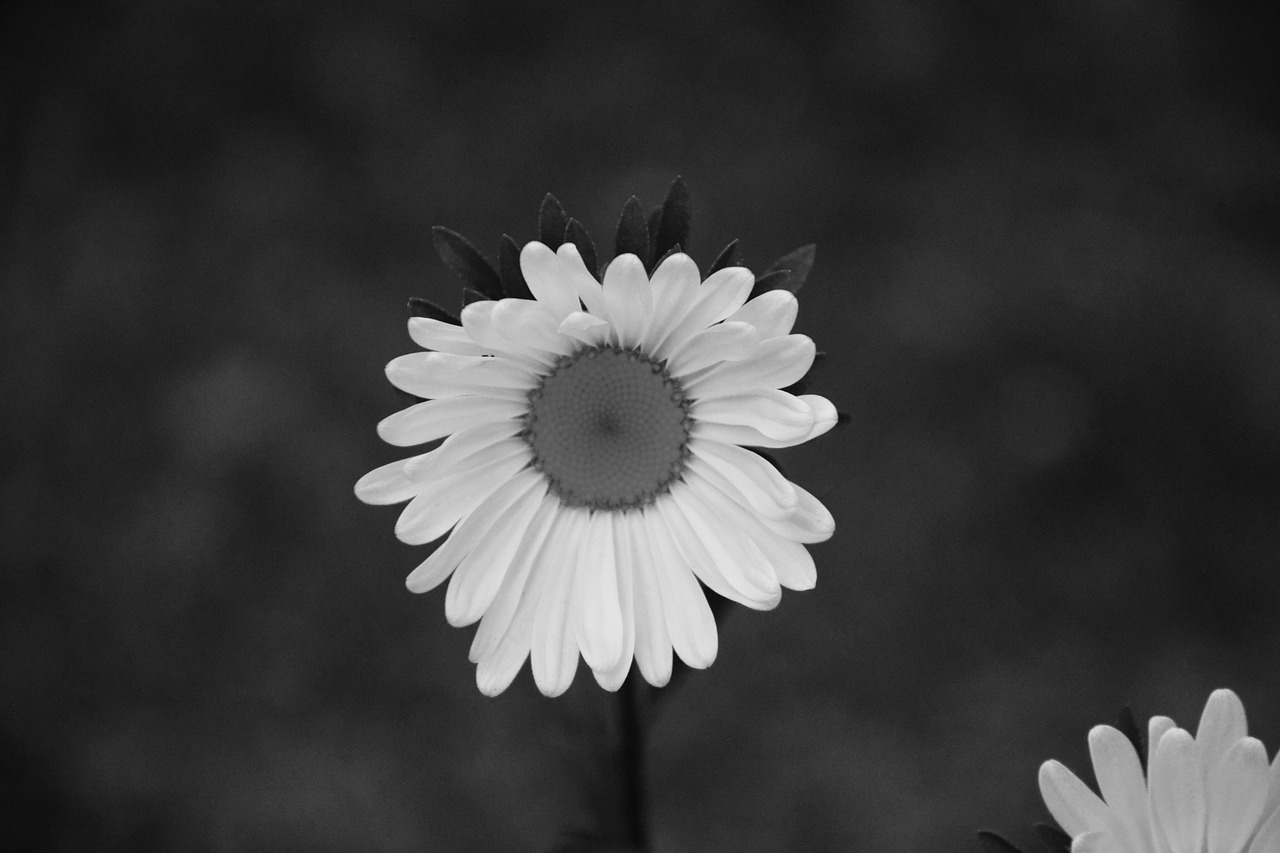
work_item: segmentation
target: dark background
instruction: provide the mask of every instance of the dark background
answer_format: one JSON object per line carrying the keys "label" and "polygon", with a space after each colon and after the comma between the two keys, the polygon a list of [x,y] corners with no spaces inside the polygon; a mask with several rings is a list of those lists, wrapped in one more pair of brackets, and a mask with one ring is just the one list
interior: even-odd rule
{"label": "dark background", "polygon": [[1030,842],[1029,822],[1043,818],[1035,770],[1052,756],[1087,774],[1086,732],[1125,703],[1193,725],[1211,688],[1235,687],[1272,754],[1280,741],[1280,190],[1274,5],[1179,2],[679,2],[598,8],[566,3],[34,3],[8,12],[0,47],[2,107],[0,374],[3,527],[0,531],[0,836],[24,850],[541,850],[580,820],[609,706],[585,669],[565,698],[542,699],[526,672],[497,700],[478,694],[466,655],[472,631],[447,627],[441,593],[412,597],[401,580],[427,553],[394,541],[395,510],[360,505],[350,491],[360,474],[403,453],[378,442],[374,424],[402,404],[381,375],[384,362],[413,348],[404,330],[409,295],[455,304],[459,284],[433,255],[428,227],[446,223],[495,253],[500,232],[531,240],[542,194],[553,190],[604,246],[629,194],[654,205],[677,173],[694,191],[694,256],[705,263],[733,236],[756,268],[806,241],[820,245],[797,323],[831,359],[817,389],[853,416],[849,425],[778,458],[835,513],[836,537],[815,548],[820,583],[765,615],[734,608],[722,620],[718,663],[686,680],[655,726],[649,759],[655,851],[966,851],[981,826]]}

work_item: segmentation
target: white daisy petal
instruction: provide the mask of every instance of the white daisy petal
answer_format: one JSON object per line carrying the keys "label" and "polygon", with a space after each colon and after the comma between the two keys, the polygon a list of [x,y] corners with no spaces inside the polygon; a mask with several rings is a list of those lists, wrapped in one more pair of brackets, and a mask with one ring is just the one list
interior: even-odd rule
{"label": "white daisy petal", "polygon": [[537,511],[546,492],[546,482],[536,477],[510,506],[503,519],[503,530],[485,538],[459,565],[450,580],[445,603],[447,620],[452,626],[459,627],[471,624],[480,618],[490,605],[514,558]]}
{"label": "white daisy petal", "polygon": [[529,465],[528,450],[516,439],[493,447],[492,454],[472,457],[473,464],[459,464],[448,475],[432,478],[419,484],[420,491],[402,511],[395,528],[395,535],[403,542],[413,545],[431,542],[443,535],[509,478]]}
{"label": "white daisy petal", "polygon": [[714,661],[718,650],[718,634],[713,614],[693,571],[692,565],[676,550],[673,534],[657,504],[644,510],[647,537],[656,573],[655,577],[663,601],[666,624],[674,651],[686,665],[696,669],[708,668]]}
{"label": "white daisy petal", "polygon": [[569,510],[563,533],[556,541],[557,548],[537,567],[548,574],[545,587],[541,592],[533,621],[530,654],[532,671],[539,690],[545,695],[553,697],[562,694],[571,684],[577,669],[578,651],[573,624],[573,612],[580,604],[577,594],[576,575],[582,571],[580,556],[588,526],[588,512],[584,510]]}
{"label": "white daisy petal", "polygon": [[1123,841],[1122,846],[1134,853],[1148,853],[1151,849],[1147,815],[1148,801],[1146,783],[1138,755],[1129,739],[1112,726],[1099,725],[1089,732],[1089,745],[1095,774],[1101,794],[1117,823],[1119,836]]}
{"label": "white daisy petal", "polygon": [[700,464],[713,470],[713,474],[701,470],[703,476],[718,476],[730,488],[724,489],[742,504],[767,517],[781,519],[791,517],[798,505],[798,497],[794,486],[771,464],[758,454],[735,445],[695,440],[690,443],[692,455],[689,465]]}
{"label": "white daisy petal", "polygon": [[486,349],[473,341],[462,326],[426,317],[411,317],[408,322],[410,336],[414,342],[425,349],[467,356],[478,356],[488,354]]}
{"label": "white daisy petal", "polygon": [[650,550],[643,511],[627,512],[621,516],[631,565],[631,595],[634,613],[634,652],[636,663],[643,677],[651,684],[660,687],[668,683],[672,670],[672,645],[664,617],[665,610],[658,575],[658,570]]}
{"label": "white daisy petal", "polygon": [[484,423],[458,430],[445,439],[438,448],[405,461],[405,475],[418,484],[429,478],[448,476],[459,467],[471,467],[484,461],[491,460],[504,444],[520,432],[523,425],[521,421],[508,419]]}
{"label": "white daisy petal", "polygon": [[577,602],[575,617],[577,643],[587,664],[595,671],[607,670],[617,665],[623,649],[623,611],[619,597],[618,581],[619,567],[611,513],[597,512],[590,515],[577,573],[575,598]]}
{"label": "white daisy petal", "polygon": [[1177,726],[1171,718],[1164,716],[1154,716],[1149,720],[1147,742],[1148,753],[1147,760],[1148,768],[1154,759],[1156,749],[1164,733]]}
{"label": "white daisy petal", "polygon": [[1071,853],[1136,853],[1136,851],[1128,851],[1116,842],[1112,835],[1105,832],[1098,831],[1087,833],[1077,837],[1072,841]]}
{"label": "white daisy petal", "polygon": [[767,340],[777,336],[786,335],[791,331],[798,313],[798,302],[795,295],[786,290],[774,289],[765,292],[751,299],[729,316],[729,320],[748,322],[756,327],[762,340]]}
{"label": "white daisy petal", "polygon": [[814,418],[813,426],[805,437],[805,441],[811,440],[828,432],[838,421],[838,412],[832,403],[824,397],[817,395],[805,394],[796,398],[809,406]]}
{"label": "white daisy petal", "polygon": [[814,342],[805,335],[784,335],[762,340],[750,356],[739,361],[728,361],[686,383],[687,391],[693,396],[704,398],[732,395],[759,388],[776,389],[783,388],[801,380],[811,367],[816,354]]}
{"label": "white daisy petal", "polygon": [[660,360],[665,360],[697,332],[725,319],[743,305],[750,291],[755,279],[747,269],[739,267],[731,267],[714,272],[698,289],[697,298],[671,329],[653,348],[653,355]]}
{"label": "white daisy petal", "polygon": [[603,315],[611,324],[617,336],[616,342],[626,350],[639,345],[652,317],[653,311],[653,300],[651,287],[642,262],[633,254],[624,254],[614,259],[605,271],[603,287]]}
{"label": "white daisy petal", "polygon": [[668,369],[671,375],[682,379],[688,375],[724,362],[734,362],[749,356],[758,348],[759,343],[756,328],[747,323],[725,322],[713,326],[695,334],[678,350],[673,352],[668,362]]}
{"label": "white daisy petal", "polygon": [[737,532],[729,529],[711,513],[701,494],[694,491],[697,478],[689,476],[687,488],[676,487],[670,492],[672,510],[666,516],[668,523],[677,533],[676,544],[701,580],[718,593],[754,609],[769,610],[777,606],[781,593],[776,577],[754,548],[746,546]]}
{"label": "white daisy petal", "polygon": [[561,334],[591,346],[598,347],[606,345],[609,341],[612,329],[608,321],[589,313],[579,311],[575,311],[566,316],[561,322],[557,330]]}
{"label": "white daisy petal", "polygon": [[[761,389],[753,392],[709,399],[696,400],[689,408],[699,427],[709,428],[720,426],[749,428],[770,439],[784,441],[807,435],[814,426],[814,413],[808,404],[785,392],[772,389]],[[724,443],[740,443],[730,440]]]}
{"label": "white daisy petal", "polygon": [[[405,468],[410,460],[401,459],[379,467],[360,478],[355,487],[355,494],[366,503],[380,505],[396,504],[410,499],[418,492],[418,486],[405,473]],[[430,454],[423,454],[412,459],[419,459]]]}
{"label": "white daisy petal", "polygon": [[1270,815],[1274,812],[1280,813],[1280,750],[1278,750],[1271,764],[1269,779],[1269,793],[1266,806],[1264,810],[1264,815]]}
{"label": "white daisy petal", "polygon": [[[534,617],[544,589],[558,567],[546,563],[548,558],[559,553],[568,515],[560,512],[554,502],[551,511],[544,509],[536,518],[544,522],[543,539],[531,541],[532,549],[522,553],[521,561],[513,571],[511,582],[504,584],[493,605],[483,618],[471,651],[471,660],[477,663],[477,687],[488,696],[498,695],[508,687],[526,658],[530,657]],[[531,536],[539,532],[531,526]]]}
{"label": "white daisy petal", "polygon": [[621,649],[615,664],[606,670],[594,669],[593,674],[599,685],[610,692],[618,691],[630,671],[633,655],[637,654],[637,629],[635,621],[635,573],[634,552],[626,519],[635,513],[614,513],[607,516],[611,522],[617,569],[617,586],[623,632]]}
{"label": "white daisy petal", "polygon": [[1241,853],[1253,832],[1263,817],[1266,804],[1269,772],[1265,747],[1257,738],[1244,737],[1234,743],[1220,759],[1208,770],[1206,789],[1208,805],[1207,853]]}
{"label": "white daisy petal", "polygon": [[1247,849],[1247,853],[1280,853],[1280,808],[1270,812],[1268,816],[1264,821]]}
{"label": "white daisy petal", "polygon": [[411,592],[420,593],[428,591],[444,581],[485,536],[489,535],[495,523],[510,506],[538,477],[535,473],[528,469],[509,478],[502,486],[490,494],[456,526],[452,534],[420,565],[406,577],[406,586]]}
{"label": "white daisy petal", "polygon": [[1202,846],[1205,838],[1206,804],[1203,767],[1195,741],[1189,733],[1174,727],[1165,733],[1158,744],[1153,762],[1149,770],[1152,810],[1158,821],[1161,833],[1171,853],[1203,853]]}
{"label": "white daisy petal", "polygon": [[664,260],[655,270],[650,280],[653,297],[653,317],[643,344],[646,351],[653,353],[663,339],[674,327],[679,318],[684,317],[698,298],[701,280],[697,266],[687,254],[675,253]]}
{"label": "white daisy petal", "polygon": [[761,517],[761,523],[765,526],[789,539],[806,544],[816,544],[827,540],[833,535],[835,527],[834,519],[829,511],[817,498],[797,484],[791,483],[797,494],[797,507],[795,512],[787,518],[782,520]]}
{"label": "white daisy petal", "polygon": [[1055,819],[1067,834],[1075,836],[1108,826],[1109,817],[1106,805],[1073,773],[1058,761],[1050,760],[1042,764],[1039,773],[1039,786],[1046,806]]}
{"label": "white daisy petal", "polygon": [[557,250],[557,257],[561,260],[563,268],[583,306],[591,313],[599,315],[607,314],[601,285],[593,273],[586,268],[584,260],[575,244],[568,242],[561,245]]}
{"label": "white daisy petal", "polygon": [[[559,502],[553,495],[544,494],[533,518],[528,525],[517,549],[515,558],[489,606],[485,611],[470,648],[469,659],[475,664],[493,655],[511,625],[533,566],[549,540],[553,526],[559,514]],[[528,648],[526,639],[525,652],[527,656]]]}
{"label": "white daisy petal", "polygon": [[481,396],[473,396],[424,401],[386,417],[377,425],[378,434],[387,443],[398,446],[414,446],[441,438],[468,426],[523,417],[528,405],[518,400]]}
{"label": "white daisy petal", "polygon": [[576,283],[558,256],[546,245],[535,241],[525,245],[520,254],[521,271],[531,292],[537,300],[551,309],[557,321],[580,307]]}
{"label": "white daisy petal", "polygon": [[1214,767],[1231,746],[1247,735],[1247,722],[1242,702],[1234,692],[1220,688],[1211,694],[1203,710],[1195,738],[1202,765],[1206,769]]}
{"label": "white daisy petal", "polygon": [[490,350],[522,363],[539,372],[554,364],[567,349],[567,342],[556,330],[562,318],[542,303],[519,299],[475,301],[464,308],[461,317],[464,327],[473,339]]}
{"label": "white daisy petal", "polygon": [[488,395],[520,400],[526,398],[528,391],[536,385],[538,377],[523,366],[507,360],[489,357],[465,356],[436,352],[411,353],[397,358],[387,364],[386,373],[388,379],[395,387],[420,397],[435,398],[471,395]]}

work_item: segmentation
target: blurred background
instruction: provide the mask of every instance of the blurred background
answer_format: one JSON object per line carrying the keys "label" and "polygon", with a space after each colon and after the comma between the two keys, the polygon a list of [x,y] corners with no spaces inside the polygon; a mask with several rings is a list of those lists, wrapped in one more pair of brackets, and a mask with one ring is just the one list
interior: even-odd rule
{"label": "blurred background", "polygon": [[541,851],[578,826],[601,785],[595,746],[614,732],[610,703],[583,668],[565,698],[541,698],[526,671],[496,700],[479,695],[467,654],[472,632],[447,626],[441,591],[415,598],[402,579],[428,552],[394,540],[395,510],[356,502],[355,479],[404,453],[377,440],[375,423],[404,404],[382,377],[385,362],[413,348],[404,329],[410,295],[457,306],[460,284],[433,254],[429,226],[450,225],[494,257],[500,233],[532,240],[539,201],[549,190],[592,229],[604,256],[628,195],[656,205],[677,173],[694,193],[693,255],[704,265],[734,236],[756,269],[804,242],[820,247],[797,323],[830,357],[815,388],[852,416],[848,425],[777,459],[835,513],[837,535],[815,549],[820,583],[769,613],[727,612],[717,664],[686,679],[654,724],[647,765],[654,851],[968,851],[982,827],[1032,848],[1039,762],[1058,757],[1089,778],[1086,733],[1125,704],[1193,726],[1212,688],[1234,687],[1272,755],[1280,744],[1280,150],[1274,4],[1189,2],[666,2],[609,6],[480,2],[276,2],[57,2],[9,6],[0,39],[0,402],[0,563],[0,838],[15,850]]}

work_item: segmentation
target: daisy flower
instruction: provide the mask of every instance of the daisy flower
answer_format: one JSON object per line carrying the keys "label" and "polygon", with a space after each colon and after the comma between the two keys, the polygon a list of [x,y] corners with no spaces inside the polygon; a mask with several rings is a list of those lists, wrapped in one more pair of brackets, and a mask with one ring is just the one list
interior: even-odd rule
{"label": "daisy flower", "polygon": [[1206,704],[1195,737],[1166,717],[1153,717],[1149,723],[1146,779],[1137,749],[1129,738],[1111,726],[1097,726],[1089,733],[1089,744],[1101,798],[1057,760],[1045,762],[1040,769],[1039,784],[1047,807],[1072,840],[1071,853],[1280,853],[1280,758],[1269,765],[1263,743],[1247,735],[1244,707],[1234,692],[1222,688],[1213,693]]}
{"label": "daisy flower", "polygon": [[406,578],[409,590],[424,593],[447,580],[446,617],[456,627],[480,621],[470,651],[480,691],[495,696],[509,685],[527,657],[539,690],[552,697],[569,688],[581,655],[602,687],[616,691],[634,663],[648,682],[663,686],[671,676],[673,651],[692,668],[708,667],[718,651],[715,620],[699,582],[724,597],[761,611],[778,605],[781,588],[808,589],[815,584],[815,565],[805,546],[831,537],[833,517],[813,495],[786,479],[753,448],[779,448],[800,444],[831,429],[838,413],[826,398],[780,391],[803,378],[815,359],[814,341],[791,331],[798,307],[794,294],[774,288],[749,299],[756,279],[745,267],[727,266],[703,278],[689,256],[673,250],[651,272],[636,253],[619,253],[598,281],[574,241],[553,248],[535,240],[518,251],[518,268],[532,298],[479,298],[464,307],[458,326],[434,317],[412,317],[408,334],[425,350],[393,359],[385,372],[394,386],[426,400],[383,419],[377,431],[390,444],[407,448],[443,439],[437,448],[375,469],[360,480],[355,491],[368,504],[407,503],[396,526],[396,536],[413,545],[448,537]]}

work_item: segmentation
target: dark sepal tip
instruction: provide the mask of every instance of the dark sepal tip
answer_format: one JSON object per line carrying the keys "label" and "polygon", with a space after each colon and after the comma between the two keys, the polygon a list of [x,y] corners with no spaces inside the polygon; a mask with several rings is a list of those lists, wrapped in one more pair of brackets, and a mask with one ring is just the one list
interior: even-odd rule
{"label": "dark sepal tip", "polygon": [[461,325],[459,318],[441,307],[427,300],[416,297],[411,297],[408,302],[408,308],[412,317],[424,317],[455,325]]}
{"label": "dark sepal tip", "polygon": [[651,268],[650,241],[648,223],[641,204],[636,197],[632,195],[625,204],[616,227],[615,238],[615,257],[625,254],[635,254],[647,270]]}
{"label": "dark sepal tip", "polygon": [[588,271],[599,280],[600,272],[595,245],[585,225],[575,218],[570,217],[567,223],[564,238],[564,243],[573,243],[577,249]]}
{"label": "dark sepal tip", "polygon": [[1073,839],[1067,833],[1055,826],[1043,823],[1037,823],[1034,828],[1049,853],[1070,853]]}
{"label": "dark sepal tip", "polygon": [[677,176],[669,187],[667,195],[659,211],[654,239],[654,255],[659,258],[663,256],[676,245],[688,245],[691,226],[691,197],[687,186],[681,177]]}
{"label": "dark sepal tip", "polygon": [[540,241],[546,245],[554,251],[564,242],[564,237],[568,222],[568,217],[559,200],[549,192],[544,198],[539,211],[538,233]]}
{"label": "dark sepal tip", "polygon": [[1001,836],[993,832],[985,831],[979,831],[977,834],[979,841],[985,853],[1023,853],[1019,849]]}
{"label": "dark sepal tip", "polygon": [[487,298],[498,299],[502,298],[502,288],[499,275],[490,262],[468,241],[458,233],[442,226],[433,226],[432,231],[433,245],[443,262],[461,278],[466,286],[485,294]]}
{"label": "dark sepal tip", "polygon": [[520,266],[520,248],[509,235],[505,234],[501,236],[499,251],[499,273],[504,293],[507,297],[531,300],[534,298],[527,284]]}

